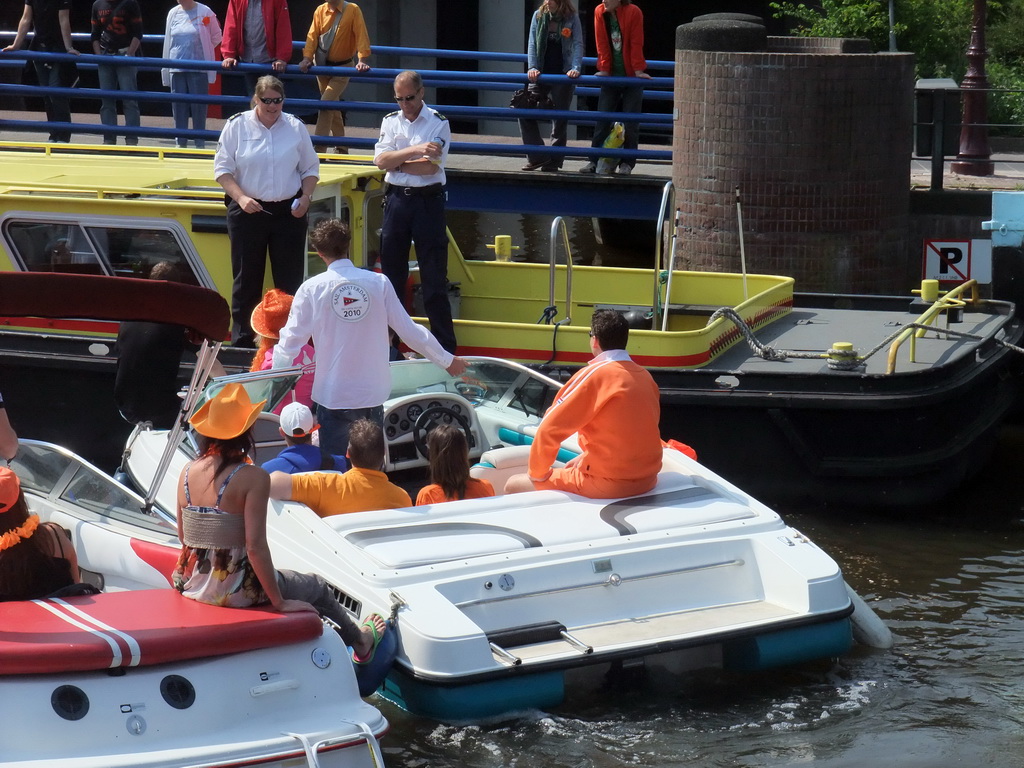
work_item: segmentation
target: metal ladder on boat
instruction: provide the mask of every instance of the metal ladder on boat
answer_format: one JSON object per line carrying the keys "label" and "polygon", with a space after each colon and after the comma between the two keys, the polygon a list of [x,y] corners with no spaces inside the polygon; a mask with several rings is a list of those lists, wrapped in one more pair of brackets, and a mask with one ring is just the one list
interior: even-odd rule
{"label": "metal ladder on boat", "polygon": [[[658,235],[655,255],[651,330],[659,330],[659,313],[662,332],[667,330],[668,312],[668,304],[671,293],[674,257],[680,220],[680,213],[675,204],[674,184],[670,181],[664,184],[657,222]],[[661,273],[667,269],[667,273],[664,301],[661,296]],[[667,231],[671,212],[671,230]],[[665,247],[666,238],[668,242],[667,255]],[[666,257],[668,264],[663,263]]]}
{"label": "metal ladder on boat", "polygon": [[[555,359],[557,334],[560,327],[571,324],[572,292],[572,275],[573,259],[566,224],[560,215],[552,221],[550,233],[549,282],[549,302],[537,324],[544,324],[551,325],[553,329],[551,349],[551,355],[545,365],[550,364]],[[566,274],[565,317],[556,322],[552,322],[557,315],[557,307],[555,299],[556,271],[556,258],[559,233],[565,253]]]}
{"label": "metal ladder on boat", "polygon": [[572,273],[573,259],[566,225],[562,217],[558,216],[552,222],[550,233],[549,278],[549,303],[538,323],[543,323],[551,325],[557,313],[557,307],[555,299],[556,273],[556,262],[558,239],[560,233],[565,254],[566,276],[565,317],[554,323],[555,327],[571,324],[572,290]]}
{"label": "metal ladder on boat", "polygon": [[500,661],[508,666],[520,666],[523,660],[510,651],[504,646],[517,646],[561,640],[582,655],[593,654],[594,648],[571,634],[561,622],[549,621],[492,633],[487,635],[488,643],[493,655]]}

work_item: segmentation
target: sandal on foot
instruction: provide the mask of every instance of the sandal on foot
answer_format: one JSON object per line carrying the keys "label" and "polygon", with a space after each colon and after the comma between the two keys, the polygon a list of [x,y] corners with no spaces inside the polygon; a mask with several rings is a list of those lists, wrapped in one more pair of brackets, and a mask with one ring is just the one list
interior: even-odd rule
{"label": "sandal on foot", "polygon": [[364,665],[372,662],[377,649],[380,643],[384,633],[378,631],[374,621],[374,617],[380,618],[383,622],[383,617],[377,613],[373,613],[362,623],[361,627],[368,627],[373,639],[373,643],[369,652],[365,658],[359,658],[354,649],[352,658],[354,663],[358,665]]}

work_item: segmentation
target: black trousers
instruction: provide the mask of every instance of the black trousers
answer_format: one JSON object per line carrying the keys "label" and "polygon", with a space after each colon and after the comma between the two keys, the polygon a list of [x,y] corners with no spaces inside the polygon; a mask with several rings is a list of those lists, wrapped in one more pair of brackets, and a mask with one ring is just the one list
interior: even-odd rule
{"label": "black trousers", "polygon": [[381,239],[381,259],[382,271],[390,280],[400,300],[404,300],[409,271],[410,246],[415,241],[424,306],[432,334],[447,351],[455,353],[457,344],[452,319],[447,287],[448,244],[445,217],[445,191],[439,186],[424,193],[405,194],[406,187],[391,186],[386,194]]}
{"label": "black trousers", "polygon": [[227,225],[230,242],[232,270],[234,280],[232,294],[233,343],[237,346],[255,346],[255,335],[250,324],[251,312],[262,299],[266,261],[269,254],[274,287],[293,295],[303,280],[304,270],[307,217],[297,218],[291,215],[291,199],[277,202],[260,202],[264,210],[253,214],[246,214],[235,200],[230,200],[227,207]]}
{"label": "black trousers", "polygon": [[[45,87],[71,87],[74,70],[71,65],[63,62],[48,62],[37,60],[32,62],[37,74],[39,84]],[[48,121],[67,123],[71,122],[70,100],[63,96],[47,96],[43,97],[46,116]],[[72,134],[66,129],[55,129],[50,131],[49,142],[69,142]]]}

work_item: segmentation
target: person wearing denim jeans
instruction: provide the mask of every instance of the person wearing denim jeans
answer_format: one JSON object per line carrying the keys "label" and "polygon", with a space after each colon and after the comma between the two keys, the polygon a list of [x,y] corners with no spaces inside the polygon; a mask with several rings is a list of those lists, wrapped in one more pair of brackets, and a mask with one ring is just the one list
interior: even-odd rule
{"label": "person wearing denim jeans", "polygon": [[[575,91],[574,79],[578,78],[582,69],[583,51],[582,27],[576,9],[569,0],[545,0],[532,17],[528,43],[528,77],[531,88],[538,87],[540,96],[549,95],[555,110],[569,110]],[[548,171],[561,170],[562,157],[527,153],[528,162],[523,171],[541,170]],[[520,119],[519,122],[524,145],[543,145],[537,119]],[[567,119],[552,119],[551,146],[565,146],[567,139]],[[551,84],[535,84],[542,73],[568,76],[570,81]]]}
{"label": "person wearing denim jeans", "polygon": [[318,222],[308,240],[326,266],[326,271],[308,278],[296,292],[288,317],[273,354],[273,368],[290,367],[299,350],[311,337],[317,359],[312,394],[320,427],[320,446],[331,453],[343,453],[349,448],[349,429],[358,419],[367,418],[379,424],[383,423],[383,404],[391,393],[391,371],[389,361],[389,328],[394,329],[408,345],[452,376],[462,375],[466,367],[465,361],[445,350],[429,331],[414,322],[400,302],[388,278],[383,274],[356,267],[348,256],[352,236],[347,224],[337,219],[326,219]]}
{"label": "person wearing denim jeans", "polygon": [[[142,32],[142,16],[137,0],[96,0],[92,8],[92,45],[94,54],[115,57],[134,57],[141,46]],[[137,68],[120,63],[99,63],[97,67],[100,88],[107,91],[137,91]],[[117,98],[105,97],[101,99],[100,120],[106,126],[117,126]],[[137,99],[122,99],[123,103],[126,127],[140,127],[140,112]],[[104,133],[103,144],[116,144],[116,134]],[[129,145],[138,145],[138,135],[127,135],[124,142]]]}
{"label": "person wearing denim jeans", "polygon": [[[73,0],[25,0],[23,14],[19,22],[14,41],[2,50],[8,52],[20,50],[30,30],[34,32],[30,48],[34,51],[75,54],[79,53],[72,45],[70,26],[70,11]],[[40,87],[70,87],[73,68],[69,63],[34,59],[33,64]],[[44,106],[48,122],[70,123],[71,119],[70,102],[67,97],[45,95]],[[48,139],[52,142],[69,142],[71,137],[69,129],[51,129]]]}
{"label": "person wearing denim jeans", "polygon": [[[649,79],[643,52],[644,33],[642,11],[630,0],[604,0],[595,8],[594,21],[598,59],[596,75],[637,78],[637,85],[610,85],[601,87],[598,102],[598,110],[604,112],[639,113],[642,107],[643,91],[643,79]],[[637,149],[639,142],[639,123],[629,121],[625,126],[624,149]],[[596,125],[592,143],[593,148],[602,147],[612,128],[612,122],[605,120]],[[618,174],[627,175],[632,172],[635,160],[630,159],[619,162],[617,169]],[[585,173],[595,173],[597,162],[591,161],[580,170]]]}
{"label": "person wearing denim jeans", "polygon": [[[216,16],[209,7],[194,0],[178,0],[178,4],[168,12],[164,37],[163,58],[194,61],[215,61],[215,46],[221,42],[222,32]],[[209,85],[215,81],[217,72],[187,69],[176,69],[172,67],[161,69],[162,84],[174,93],[192,96],[207,96],[209,91]],[[192,130],[199,131],[205,130],[208,107],[206,103],[195,101],[176,101],[172,102],[172,113],[177,134],[177,147],[186,148],[189,140],[181,134],[188,130],[190,118]],[[194,142],[196,148],[205,148],[205,140],[197,137]]]}

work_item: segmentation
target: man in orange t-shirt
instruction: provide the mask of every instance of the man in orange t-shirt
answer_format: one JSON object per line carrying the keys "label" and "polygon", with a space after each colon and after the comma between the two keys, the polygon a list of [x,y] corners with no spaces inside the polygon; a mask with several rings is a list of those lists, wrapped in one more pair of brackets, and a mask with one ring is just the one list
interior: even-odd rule
{"label": "man in orange t-shirt", "polygon": [[293,500],[306,504],[320,517],[364,511],[411,507],[412,501],[407,491],[389,481],[382,469],[385,453],[385,443],[380,425],[369,419],[360,419],[353,423],[349,436],[348,458],[352,466],[345,473],[329,472],[309,472],[294,475],[278,471],[271,473],[270,497],[274,499]]}
{"label": "man in orange t-shirt", "polygon": [[[594,358],[562,387],[540,424],[531,447],[527,474],[515,475],[506,482],[505,493],[547,489],[568,491],[592,498],[611,498],[641,494],[653,489],[662,465],[662,443],[659,430],[660,392],[651,374],[633,361],[625,350],[629,330],[627,321],[619,312],[598,309],[592,316],[590,342]],[[552,469],[561,442],[576,432],[583,453],[563,467]]]}

